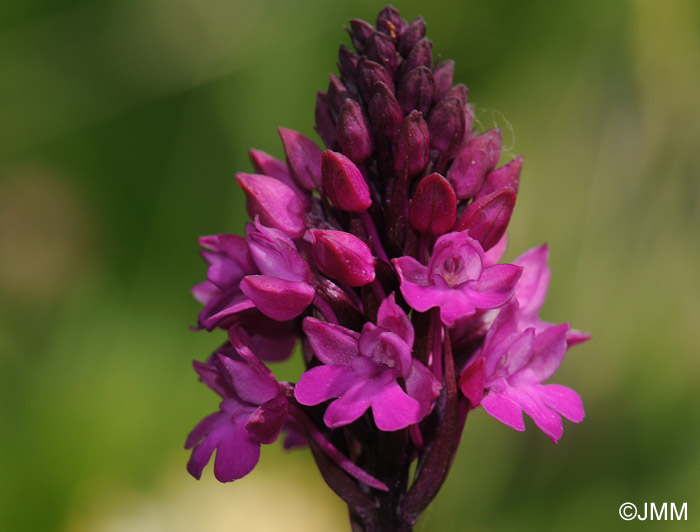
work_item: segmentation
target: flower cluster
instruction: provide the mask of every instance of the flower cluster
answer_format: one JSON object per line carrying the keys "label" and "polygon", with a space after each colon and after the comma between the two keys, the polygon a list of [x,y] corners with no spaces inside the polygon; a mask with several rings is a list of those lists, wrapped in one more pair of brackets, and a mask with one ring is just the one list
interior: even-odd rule
{"label": "flower cluster", "polygon": [[[339,77],[331,74],[328,90],[317,95],[314,123],[326,150],[298,132],[279,129],[286,160],[279,160],[257,149],[249,152],[256,173],[237,173],[251,220],[243,237],[224,233],[199,239],[208,268],[206,279],[192,290],[203,306],[197,322],[202,329],[228,331],[228,341],[204,363],[194,362],[201,380],[222,398],[219,411],[204,418],[191,433],[185,447],[194,448],[187,468],[197,479],[216,449],[214,475],[224,483],[248,474],[258,461],[261,444],[273,443],[284,430],[286,446],[307,442],[328,485],[348,503],[356,530],[408,530],[438,491],[454,457],[468,410],[478,407],[515,430],[524,430],[523,411],[555,442],[562,436],[562,416],[576,423],[585,417],[579,395],[562,385],[545,384],[560,364],[567,348],[589,337],[564,325],[553,325],[538,318],[550,277],[545,246],[528,251],[511,264],[499,263],[506,247],[506,230],[516,201],[522,160],[520,156],[499,167],[502,135],[497,128],[481,133],[473,128],[474,114],[465,85],[453,83],[454,62],[435,60],[421,17],[408,24],[393,7],[382,9],[375,25],[352,19],[349,32],[354,49],[339,47]],[[266,364],[290,358],[299,339],[305,367],[296,384],[278,382]],[[415,476],[409,480],[409,467],[416,461]]]}

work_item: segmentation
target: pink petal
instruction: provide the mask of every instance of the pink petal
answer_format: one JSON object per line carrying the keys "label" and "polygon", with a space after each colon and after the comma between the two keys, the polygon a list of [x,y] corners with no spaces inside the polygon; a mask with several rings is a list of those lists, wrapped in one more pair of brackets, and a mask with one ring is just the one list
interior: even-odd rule
{"label": "pink petal", "polygon": [[353,370],[349,366],[327,365],[320,365],[305,371],[301,376],[299,381],[296,385],[294,391],[295,397],[300,404],[310,406],[319,404],[332,398],[339,397],[348,391],[353,385],[357,383],[357,377]]}
{"label": "pink petal", "polygon": [[288,163],[295,181],[302,187],[307,190],[319,189],[321,184],[321,159],[322,151],[315,143],[300,133],[295,131],[279,127],[278,131],[281,137]]}
{"label": "pink petal", "polygon": [[311,285],[302,282],[290,281],[264,275],[252,275],[244,278],[241,282],[240,288],[261,312],[271,318],[278,321],[287,321],[299,315],[306,309],[313,299],[315,291]]}
{"label": "pink petal", "polygon": [[575,423],[579,423],[584,419],[585,415],[581,398],[575,391],[565,386],[554,384],[548,385],[539,385],[536,390],[546,405],[555,410],[567,419]]}
{"label": "pink petal", "polygon": [[274,178],[258,174],[237,173],[236,179],[240,187],[245,191],[247,199],[246,206],[248,214],[252,218],[259,216],[263,224],[280,230],[293,238],[299,238],[306,230],[305,219],[305,209],[295,192],[280,181]]}
{"label": "pink petal", "polygon": [[488,414],[510,427],[518,431],[525,431],[525,426],[522,414],[522,408],[511,399],[501,393],[490,391],[481,401],[481,405]]}
{"label": "pink petal", "polygon": [[260,405],[274,398],[279,392],[279,388],[274,378],[264,375],[252,368],[246,362],[236,361],[220,355],[218,360],[224,367],[230,376],[233,387],[240,399],[254,405]]}
{"label": "pink petal", "polygon": [[395,301],[395,294],[393,293],[380,304],[377,316],[377,326],[389,330],[403,339],[408,346],[412,346],[414,341],[414,329],[407,315]]}
{"label": "pink petal", "polygon": [[260,444],[249,433],[242,424],[232,425],[225,435],[218,444],[214,467],[215,477],[221,482],[228,482],[242,478],[253,470],[260,457]]}
{"label": "pink petal", "polygon": [[304,319],[302,327],[309,340],[314,353],[318,359],[325,364],[340,365],[349,365],[359,356],[358,345],[360,334],[344,327],[315,319],[315,318],[308,317]]}
{"label": "pink petal", "polygon": [[401,429],[418,422],[422,420],[423,416],[423,410],[419,402],[405,393],[397,383],[394,381],[387,385],[378,393],[371,398],[373,416],[378,429],[385,431],[392,431]]}
{"label": "pink petal", "polygon": [[406,282],[422,286],[427,286],[431,284],[428,277],[428,268],[412,257],[404,256],[392,260],[401,281],[402,285]]}
{"label": "pink petal", "polygon": [[508,387],[505,392],[509,398],[520,406],[526,414],[530,416],[538,427],[556,444],[563,434],[563,425],[560,415],[552,409],[545,405],[543,400],[540,396],[537,388],[533,387],[518,388],[516,387]]}
{"label": "pink petal", "polygon": [[567,349],[566,338],[566,334],[569,328],[568,324],[562,324],[564,325],[552,326],[539,333],[535,339],[534,354],[531,361],[528,365],[528,369],[532,372],[538,383],[543,382],[550,378],[558,368],[562,361]]}
{"label": "pink petal", "polygon": [[482,309],[488,309],[500,307],[508,301],[512,296],[514,287],[521,273],[522,269],[518,266],[507,264],[498,264],[484,269],[478,281],[469,283],[466,289],[475,307]]}
{"label": "pink petal", "polygon": [[330,428],[335,428],[349,424],[353,422],[363,415],[370,406],[372,398],[380,389],[376,383],[370,381],[365,383],[358,383],[351,388],[341,397],[330,404],[327,409],[324,415],[324,422]]}
{"label": "pink petal", "polygon": [[417,360],[413,359],[409,375],[405,378],[406,392],[412,397],[418,401],[421,406],[422,418],[429,414],[433,407],[435,399],[439,396],[442,386],[431,370]]}
{"label": "pink petal", "polygon": [[547,264],[548,254],[548,248],[546,244],[539,247],[528,250],[515,260],[514,264],[523,267],[523,272],[514,289],[514,297],[518,300],[524,318],[529,319],[535,319],[545,299],[551,274],[551,271]]}

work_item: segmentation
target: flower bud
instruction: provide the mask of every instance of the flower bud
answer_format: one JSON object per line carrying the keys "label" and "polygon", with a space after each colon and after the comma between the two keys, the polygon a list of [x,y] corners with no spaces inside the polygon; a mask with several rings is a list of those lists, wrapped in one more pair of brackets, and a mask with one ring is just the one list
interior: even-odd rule
{"label": "flower bud", "polygon": [[374,266],[375,260],[367,244],[352,234],[341,231],[321,230],[312,230],[311,233],[314,239],[313,252],[314,258],[319,269],[327,276],[338,281],[342,284],[354,287],[365,285],[373,281],[375,277]]}
{"label": "flower bud", "polygon": [[401,17],[399,12],[394,7],[389,5],[382,9],[378,16],[376,23],[377,30],[389,35],[392,39],[396,40],[397,36],[402,34],[406,27],[406,22]]}
{"label": "flower bud", "polygon": [[375,31],[371,24],[370,24],[365,21],[357,19],[352,19],[350,22],[350,36],[354,47],[360,54],[364,53],[366,43],[369,38]]}
{"label": "flower bud", "polygon": [[432,61],[432,42],[425,38],[421,38],[411,50],[405,62],[404,72],[408,72],[413,69],[423,66],[431,69]]}
{"label": "flower bud", "polygon": [[419,111],[426,116],[432,102],[434,87],[433,75],[430,69],[426,67],[417,67],[405,73],[398,87],[397,98],[405,114],[407,114],[414,110]]}
{"label": "flower bud", "polygon": [[427,166],[429,158],[429,134],[428,127],[419,111],[413,111],[405,118],[400,131],[395,155],[394,166],[396,174],[399,178],[405,174],[411,176],[418,174]]}
{"label": "flower bud", "polygon": [[470,237],[479,241],[485,251],[494,246],[504,234],[512,214],[516,199],[516,193],[512,188],[506,187],[478,199],[467,208],[458,221],[455,227],[456,231],[468,230]]}
{"label": "flower bud", "polygon": [[393,93],[385,84],[380,82],[375,85],[374,95],[369,104],[369,115],[378,139],[381,138],[393,140],[398,133],[404,118],[401,108]]}
{"label": "flower bud", "polygon": [[440,152],[446,160],[449,159],[461,143],[465,133],[465,118],[464,105],[459,98],[447,98],[439,102],[434,108],[431,113],[428,121],[430,136],[430,144],[432,148]]}
{"label": "flower bud", "polygon": [[469,92],[467,87],[463,84],[457,84],[449,89],[445,95],[444,98],[456,97],[463,101],[465,105],[467,104]]}
{"label": "flower bud", "polygon": [[339,60],[338,66],[341,76],[345,80],[351,80],[355,79],[357,72],[359,56],[344,45],[340,45],[338,56]]}
{"label": "flower bud", "polygon": [[394,87],[393,76],[381,65],[364,57],[361,57],[358,64],[358,89],[365,102],[370,102],[374,92],[374,87],[378,82],[382,82],[394,92]]}
{"label": "flower bud", "polygon": [[426,27],[425,20],[421,17],[417,18],[408,25],[406,29],[401,35],[399,39],[398,46],[399,51],[402,56],[407,57],[417,42],[425,36],[426,32]]}
{"label": "flower bud", "polygon": [[345,101],[341,109],[336,126],[336,132],[339,145],[343,153],[355,162],[360,163],[366,160],[371,154],[374,148],[373,141],[370,131],[369,125],[360,104],[353,100],[348,98]]}
{"label": "flower bud", "polygon": [[421,180],[416,189],[409,207],[409,222],[418,232],[439,235],[448,231],[455,225],[457,200],[451,185],[444,177],[437,173],[433,173]]}
{"label": "flower bud", "polygon": [[334,148],[337,142],[335,123],[331,114],[329,99],[327,94],[320,91],[317,94],[315,110],[315,128],[327,148]]}
{"label": "flower bud", "polygon": [[495,170],[491,171],[486,175],[483,186],[478,193],[477,198],[484,196],[504,187],[510,187],[517,193],[519,185],[519,178],[522,166],[523,156],[518,156],[505,165]]}
{"label": "flower bud", "polygon": [[500,154],[502,139],[500,129],[491,129],[479,136],[470,138],[451,164],[447,177],[452,183],[459,199],[475,197],[482,187],[486,174],[492,170],[497,165]]}
{"label": "flower bud", "polygon": [[368,58],[382,65],[390,72],[394,72],[398,64],[398,55],[391,37],[384,33],[374,32],[367,41],[365,48],[365,52]]}
{"label": "flower bud", "polygon": [[322,151],[315,143],[300,133],[286,128],[277,128],[282,141],[284,149],[291,172],[296,182],[303,188],[307,190],[312,190],[318,187],[321,181],[321,167],[320,160]]}
{"label": "flower bud", "polygon": [[433,71],[433,75],[435,84],[434,101],[440,101],[445,96],[452,85],[455,63],[451,60],[447,60],[440,63],[440,65]]}
{"label": "flower bud", "polygon": [[327,93],[329,104],[334,114],[333,116],[337,116],[345,100],[349,97],[349,93],[343,83],[334,75],[330,73],[329,78],[330,80]]}
{"label": "flower bud", "polygon": [[368,186],[361,172],[349,158],[340,153],[328,150],[322,155],[322,168],[323,190],[333,205],[348,212],[357,212],[366,210],[372,203]]}
{"label": "flower bud", "polygon": [[251,218],[259,217],[263,224],[279,229],[292,238],[299,238],[306,230],[305,219],[305,209],[294,191],[280,181],[272,177],[256,174],[237,173],[236,178],[239,185],[246,193],[246,209]]}

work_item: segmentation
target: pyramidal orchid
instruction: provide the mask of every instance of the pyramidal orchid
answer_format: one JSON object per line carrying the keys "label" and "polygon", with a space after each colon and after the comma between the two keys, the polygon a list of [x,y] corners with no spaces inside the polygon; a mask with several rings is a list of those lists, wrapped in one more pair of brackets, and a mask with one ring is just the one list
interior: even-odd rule
{"label": "pyramidal orchid", "polygon": [[[208,266],[206,280],[193,287],[193,295],[204,305],[198,318],[199,329],[226,331],[226,342],[205,361],[193,363],[199,378],[220,397],[219,409],[196,425],[185,444],[192,451],[187,470],[198,479],[213,456],[213,473],[222,483],[242,478],[258,464],[261,445],[274,443],[282,433],[285,447],[307,444],[327,485],[347,503],[353,531],[410,531],[443,484],[455,455],[468,412],[480,407],[500,422],[518,431],[525,430],[524,413],[555,443],[563,436],[563,418],[579,423],[585,416],[580,396],[568,387],[548,383],[569,348],[590,338],[587,334],[542,320],[539,315],[549,285],[548,247],[530,249],[511,264],[500,262],[507,246],[506,232],[516,201],[523,158],[517,157],[499,167],[502,140],[499,129],[477,132],[466,86],[453,83],[454,62],[435,59],[423,19],[407,23],[393,7],[383,8],[374,26],[361,20],[350,20],[349,34],[354,51],[343,45],[339,49],[338,73],[316,97],[315,128],[324,146],[293,130],[279,128],[284,161],[255,149],[250,154],[254,172],[236,174],[250,218],[244,237],[225,233],[200,238],[201,254]],[[277,381],[273,364],[291,356],[298,345],[304,368],[294,383]]]}

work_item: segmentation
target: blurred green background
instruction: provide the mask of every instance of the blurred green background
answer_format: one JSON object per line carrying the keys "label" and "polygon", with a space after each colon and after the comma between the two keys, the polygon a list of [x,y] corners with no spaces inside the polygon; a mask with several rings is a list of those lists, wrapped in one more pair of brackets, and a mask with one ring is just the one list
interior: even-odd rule
{"label": "blurred green background", "polygon": [[[246,150],[251,147],[282,155],[276,128],[282,125],[312,135],[315,92],[326,87],[339,44],[349,42],[341,27],[352,17],[373,21],[383,2],[255,0],[5,0],[0,3],[0,530],[69,532],[347,530],[346,510],[324,485],[306,451],[283,453],[276,445],[265,448],[259,468],[247,479],[228,485],[217,485],[208,469],[199,484],[185,473],[184,437],[202,416],[216,409],[217,398],[196,380],[189,361],[205,358],[223,336],[189,331],[199,309],[188,288],[205,276],[196,241],[198,235],[241,231],[246,217],[232,174],[250,169]],[[506,161],[517,153],[526,155],[520,195],[510,230],[509,259],[542,242],[550,243],[553,278],[543,316],[593,333],[593,341],[570,352],[555,380],[581,393],[588,416],[581,425],[566,424],[564,437],[556,447],[529,422],[527,432],[518,434],[478,411],[470,417],[454,468],[442,492],[415,530],[420,531],[699,530],[700,496],[700,307],[700,6],[697,1],[410,1],[394,2],[407,20],[423,14],[436,52],[457,61],[456,80],[468,84],[481,128],[503,127]],[[689,522],[624,523],[617,510],[625,502],[688,503]],[[294,365],[283,368],[294,379]]]}

